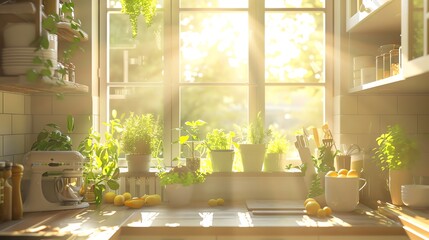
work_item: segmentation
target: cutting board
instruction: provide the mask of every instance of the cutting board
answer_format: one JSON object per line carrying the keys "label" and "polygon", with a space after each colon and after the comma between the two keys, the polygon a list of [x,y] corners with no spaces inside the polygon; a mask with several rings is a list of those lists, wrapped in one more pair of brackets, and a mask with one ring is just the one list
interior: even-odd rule
{"label": "cutting board", "polygon": [[304,200],[246,200],[246,204],[247,208],[249,211],[262,210],[268,210],[272,211],[279,210],[304,210],[304,208],[303,204]]}

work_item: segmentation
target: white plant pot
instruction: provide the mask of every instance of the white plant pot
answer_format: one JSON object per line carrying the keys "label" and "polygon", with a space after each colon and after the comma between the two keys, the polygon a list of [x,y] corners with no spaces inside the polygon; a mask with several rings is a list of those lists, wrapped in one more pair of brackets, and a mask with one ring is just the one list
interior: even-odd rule
{"label": "white plant pot", "polygon": [[232,172],[233,163],[234,157],[234,150],[212,150],[210,153],[211,160],[212,164],[213,172]]}
{"label": "white plant pot", "polygon": [[127,162],[128,166],[128,172],[135,173],[149,172],[151,160],[151,156],[150,154],[146,155],[132,154],[127,154],[126,157]]}
{"label": "white plant pot", "polygon": [[395,205],[403,205],[401,193],[401,186],[403,185],[407,185],[412,184],[413,181],[411,172],[408,170],[389,170],[389,189],[392,203]]}
{"label": "white plant pot", "polygon": [[240,152],[242,160],[243,170],[245,172],[261,172],[265,156],[265,144],[240,144]]}
{"label": "white plant pot", "polygon": [[165,186],[165,195],[168,202],[169,206],[177,207],[189,205],[191,203],[193,191],[193,185],[185,186],[181,184],[170,184]]}
{"label": "white plant pot", "polygon": [[267,153],[264,162],[264,171],[267,172],[281,172],[285,171],[286,165],[285,155],[280,153]]}

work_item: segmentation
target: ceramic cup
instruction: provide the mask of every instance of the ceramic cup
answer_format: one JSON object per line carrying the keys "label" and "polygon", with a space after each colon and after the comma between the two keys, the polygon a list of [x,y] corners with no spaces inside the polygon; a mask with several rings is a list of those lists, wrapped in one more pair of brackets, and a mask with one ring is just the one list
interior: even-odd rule
{"label": "ceramic cup", "polygon": [[[325,193],[326,203],[333,211],[344,212],[349,212],[355,210],[359,202],[359,191],[363,189],[366,184],[366,180],[362,178],[345,178],[331,177],[325,176]],[[361,187],[359,185],[362,180],[363,184]]]}

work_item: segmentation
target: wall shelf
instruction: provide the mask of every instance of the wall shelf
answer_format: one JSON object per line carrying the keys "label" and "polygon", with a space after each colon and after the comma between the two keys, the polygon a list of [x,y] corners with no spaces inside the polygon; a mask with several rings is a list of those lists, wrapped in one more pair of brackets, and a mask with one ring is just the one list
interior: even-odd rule
{"label": "wall shelf", "polygon": [[27,80],[25,75],[21,75],[19,76],[0,76],[0,90],[3,91],[16,92],[29,94],[40,93],[85,93],[89,90],[88,86],[76,83],[70,82],[58,83],[57,81],[45,78],[43,78],[34,82]]}

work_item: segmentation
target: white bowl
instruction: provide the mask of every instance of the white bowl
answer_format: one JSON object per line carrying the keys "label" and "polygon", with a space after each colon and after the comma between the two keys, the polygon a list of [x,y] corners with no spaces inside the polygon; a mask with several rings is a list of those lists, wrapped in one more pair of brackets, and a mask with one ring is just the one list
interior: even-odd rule
{"label": "white bowl", "polygon": [[30,66],[2,66],[4,75],[24,75],[26,74],[28,70],[33,69],[40,70],[44,68],[40,66],[34,66],[28,65]]}
{"label": "white bowl", "polygon": [[407,206],[414,208],[425,208],[429,207],[429,185],[402,185],[401,188],[401,195],[403,203]]}
{"label": "white bowl", "polygon": [[4,28],[3,34],[4,42],[4,46],[7,47],[27,47],[31,45],[35,40],[36,36],[35,25],[34,23],[18,22],[20,23],[8,23]]}

